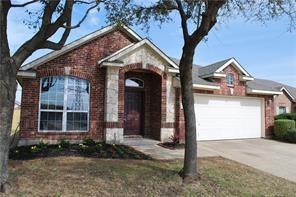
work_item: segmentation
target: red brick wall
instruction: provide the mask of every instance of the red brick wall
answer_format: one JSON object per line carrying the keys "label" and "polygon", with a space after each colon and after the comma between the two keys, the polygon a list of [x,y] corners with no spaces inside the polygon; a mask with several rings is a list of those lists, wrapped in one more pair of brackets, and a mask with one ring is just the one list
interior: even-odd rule
{"label": "red brick wall", "polygon": [[242,81],[239,80],[239,74],[236,69],[231,65],[227,67],[222,71],[226,74],[233,74],[234,78],[234,86],[232,87],[228,87],[227,83],[226,78],[214,79],[212,80],[216,83],[220,85],[220,90],[216,90],[215,93],[215,94],[228,95],[232,95],[230,89],[231,88],[233,88],[233,95],[236,96],[245,96],[246,94],[246,82]]}
{"label": "red brick wall", "polygon": [[282,95],[280,95],[276,96],[275,99],[275,110],[274,115],[277,115],[277,111],[276,109],[281,106],[287,107],[288,108],[288,112],[294,112],[295,110],[293,104],[293,102],[292,102],[290,97],[284,90]]}
{"label": "red brick wall", "polygon": [[[97,61],[132,43],[132,41],[120,31],[116,31],[98,38],[70,52],[48,62],[42,65],[37,68],[37,79],[25,79],[23,82],[23,87],[20,136],[24,139],[59,139],[64,138],[76,140],[84,139],[86,137],[91,137],[97,140],[104,140],[104,127],[107,125],[104,122],[104,109],[105,77],[105,69],[97,67]],[[40,77],[59,75],[65,75],[65,67],[69,67],[70,71],[69,75],[78,77],[89,80],[90,86],[90,128],[88,133],[43,133],[42,132],[38,133],[38,123],[39,91]]]}

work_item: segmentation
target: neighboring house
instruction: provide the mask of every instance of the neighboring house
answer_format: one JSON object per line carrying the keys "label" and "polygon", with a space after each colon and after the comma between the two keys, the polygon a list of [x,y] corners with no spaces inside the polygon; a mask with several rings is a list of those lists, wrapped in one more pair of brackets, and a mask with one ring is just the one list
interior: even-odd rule
{"label": "neighboring house", "polygon": [[[85,138],[91,138],[98,141],[105,141],[111,143],[121,143],[124,136],[140,136],[165,141],[176,132],[184,140],[184,119],[181,101],[178,63],[166,55],[147,39],[143,39],[128,27],[124,26],[111,25],[88,35],[67,45],[60,50],[52,52],[22,67],[18,73],[18,80],[22,86],[22,99],[20,144],[33,143],[43,139],[52,142],[64,138],[74,141],[79,141]],[[205,67],[193,66],[193,86],[195,94],[195,104],[197,123],[197,140],[235,139],[269,137],[272,133],[274,114],[274,97],[282,94],[282,91],[261,85],[233,57]]]}
{"label": "neighboring house", "polygon": [[280,113],[285,113],[296,112],[296,88],[286,85],[276,82],[270,80],[260,79],[256,79],[255,83],[251,84],[253,85],[253,87],[259,86],[260,87],[274,90],[275,91],[282,91],[283,94],[275,96],[274,98],[275,108],[275,115],[282,114]]}

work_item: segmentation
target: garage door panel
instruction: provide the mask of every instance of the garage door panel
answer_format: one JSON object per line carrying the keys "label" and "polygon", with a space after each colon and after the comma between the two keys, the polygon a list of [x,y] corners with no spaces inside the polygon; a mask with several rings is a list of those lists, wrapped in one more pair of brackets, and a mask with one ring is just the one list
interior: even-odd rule
{"label": "garage door panel", "polygon": [[229,139],[252,138],[256,138],[261,137],[261,100],[256,98],[250,98],[226,97],[199,95],[195,94],[195,108],[197,124],[197,140],[210,140]]}

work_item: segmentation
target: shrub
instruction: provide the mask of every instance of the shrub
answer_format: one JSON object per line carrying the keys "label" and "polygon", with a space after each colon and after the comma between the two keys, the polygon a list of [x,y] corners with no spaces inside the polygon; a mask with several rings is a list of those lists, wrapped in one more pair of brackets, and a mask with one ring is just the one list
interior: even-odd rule
{"label": "shrub", "polygon": [[59,141],[59,147],[67,149],[70,148],[71,144],[68,140],[62,139]]}
{"label": "shrub", "polygon": [[43,142],[44,141],[40,141],[37,146],[40,150],[44,150],[48,148],[48,144]]}
{"label": "shrub", "polygon": [[296,129],[294,128],[295,129],[291,129],[287,130],[287,131],[284,135],[283,137],[285,141],[292,143],[296,143]]}
{"label": "shrub", "polygon": [[275,116],[275,120],[286,119],[292,120],[296,121],[296,113],[286,113],[282,114]]}
{"label": "shrub", "polygon": [[173,142],[171,143],[178,144],[180,140],[178,134],[174,133],[171,137],[168,138]]}
{"label": "shrub", "polygon": [[276,138],[282,140],[286,132],[290,129],[295,129],[295,121],[291,120],[283,119],[278,119],[280,120],[276,120],[274,124],[274,133]]}
{"label": "shrub", "polygon": [[96,143],[93,139],[87,138],[83,140],[83,144],[87,146],[95,146],[96,144]]}

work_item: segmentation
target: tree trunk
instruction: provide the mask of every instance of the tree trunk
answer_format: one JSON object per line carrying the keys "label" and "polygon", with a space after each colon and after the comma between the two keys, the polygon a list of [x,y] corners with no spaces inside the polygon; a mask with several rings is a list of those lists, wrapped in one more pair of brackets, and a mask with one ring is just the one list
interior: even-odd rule
{"label": "tree trunk", "polygon": [[[15,95],[17,86],[16,79],[16,66],[12,64],[8,62],[5,64],[0,64],[0,93],[0,192],[7,192],[9,186],[8,181],[8,158],[9,152],[10,136],[11,132],[12,122],[14,107]],[[11,58],[6,58],[9,59]]]}
{"label": "tree trunk", "polygon": [[185,151],[184,164],[181,175],[184,182],[191,182],[197,179],[199,174],[198,175],[197,158],[197,152],[196,129],[196,123],[194,107],[193,83],[192,80],[192,68],[194,52],[194,47],[191,47],[185,42],[182,55],[180,62],[180,75],[181,85],[182,101],[184,113],[185,121]]}
{"label": "tree trunk", "polygon": [[10,6],[10,1],[0,1],[0,63],[0,192],[4,192],[6,193],[9,188],[8,179],[8,160],[10,137],[15,98],[16,86],[16,80],[17,66],[10,56],[10,52],[7,37],[7,16]]}

